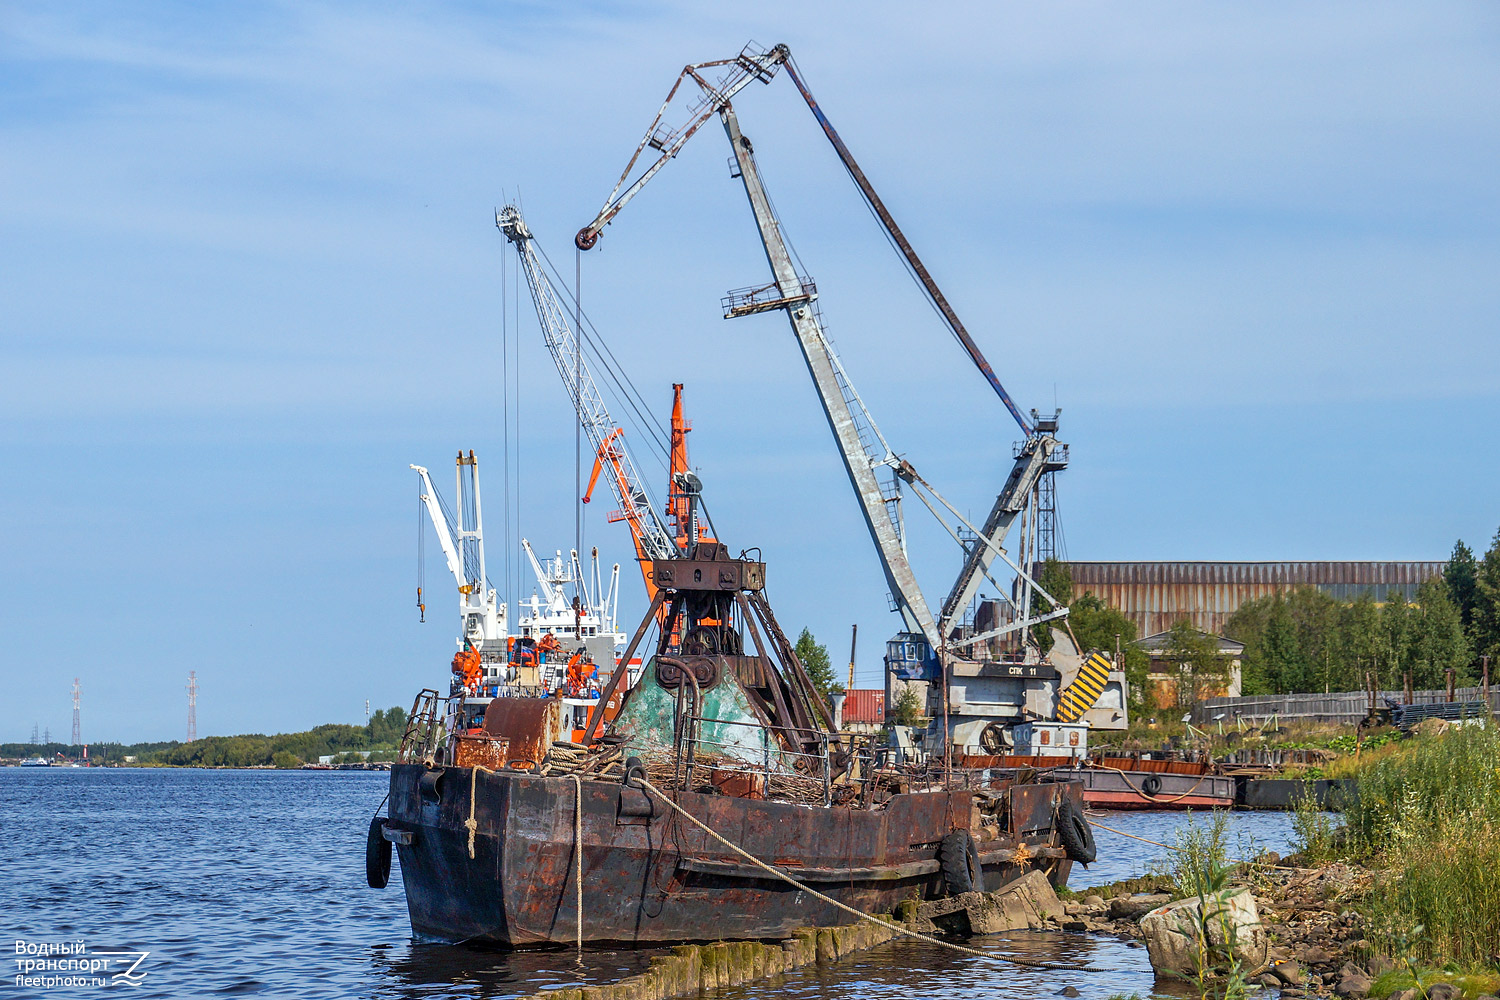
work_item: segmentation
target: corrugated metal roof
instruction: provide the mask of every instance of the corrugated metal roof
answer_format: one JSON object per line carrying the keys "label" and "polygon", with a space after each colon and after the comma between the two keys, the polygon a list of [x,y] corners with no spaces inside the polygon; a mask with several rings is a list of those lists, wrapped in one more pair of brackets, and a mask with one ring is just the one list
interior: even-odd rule
{"label": "corrugated metal roof", "polygon": [[842,715],[844,723],[883,723],[885,719],[885,691],[876,689],[853,689],[846,692]]}
{"label": "corrugated metal roof", "polygon": [[1133,619],[1141,636],[1169,630],[1177,621],[1187,618],[1197,629],[1220,634],[1229,617],[1244,603],[1275,592],[1310,585],[1339,600],[1353,600],[1368,592],[1379,602],[1398,592],[1410,600],[1424,581],[1441,575],[1446,563],[1435,562],[1069,562],[1075,596],[1090,592]]}

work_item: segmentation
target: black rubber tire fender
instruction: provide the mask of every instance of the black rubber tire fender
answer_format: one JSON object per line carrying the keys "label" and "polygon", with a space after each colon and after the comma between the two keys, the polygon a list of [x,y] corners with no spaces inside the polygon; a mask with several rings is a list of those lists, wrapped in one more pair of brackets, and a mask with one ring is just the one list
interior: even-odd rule
{"label": "black rubber tire fender", "polygon": [[1084,815],[1083,808],[1074,798],[1062,798],[1057,813],[1057,827],[1059,839],[1067,857],[1071,860],[1086,866],[1097,859],[1097,849],[1091,826]]}
{"label": "black rubber tire fender", "polygon": [[950,896],[977,890],[983,891],[983,873],[978,848],[969,831],[961,829],[952,831],[942,839],[939,849],[939,860],[946,890]]}
{"label": "black rubber tire fender", "polygon": [[366,872],[368,885],[372,888],[379,889],[387,886],[392,866],[392,844],[384,838],[382,831],[386,821],[385,817],[376,816],[371,819],[367,838],[366,853]]}
{"label": "black rubber tire fender", "polygon": [[1155,774],[1149,774],[1142,780],[1141,790],[1146,795],[1154,797],[1160,793],[1162,786],[1161,778]]}

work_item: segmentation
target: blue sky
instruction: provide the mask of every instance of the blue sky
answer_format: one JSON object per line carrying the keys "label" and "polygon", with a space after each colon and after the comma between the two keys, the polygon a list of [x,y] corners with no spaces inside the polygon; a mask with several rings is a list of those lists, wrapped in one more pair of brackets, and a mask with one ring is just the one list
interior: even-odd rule
{"label": "blue sky", "polygon": [[[82,677],[87,740],[181,738],[188,670],[200,676],[199,733],[296,730],[409,699],[445,677],[455,622],[437,566],[429,565],[430,623],[416,623],[413,461],[447,472],[457,448],[479,453],[488,498],[500,492],[501,268],[510,261],[490,210],[519,193],[532,228],[559,266],[571,266],[570,234],[591,218],[683,63],[731,55],[748,40],[788,43],[820,100],[1022,407],[1060,405],[1074,464],[1058,485],[1068,555],[1081,559],[1441,559],[1459,536],[1482,549],[1500,522],[1497,188],[1500,147],[1500,11],[1492,5],[846,4],[10,4],[0,7],[0,430],[8,486],[0,500],[1,740],[26,739],[34,722],[67,737],[72,677]],[[724,322],[722,292],[766,280],[764,261],[719,129],[707,128],[623,215],[584,262],[584,306],[664,417],[673,381],[686,382],[692,449],[722,535],[767,552],[772,599],[788,629],[809,625],[843,658],[850,622],[861,623],[860,684],[877,684],[881,641],[893,630],[880,573],[785,321],[774,315]],[[953,501],[982,517],[1007,471],[1014,426],[903,275],[788,80],[735,102],[846,364],[893,444]],[[524,531],[543,551],[571,544],[572,431],[560,384],[522,311]],[[939,528],[913,523],[912,555],[930,595],[946,592],[957,558]],[[624,561],[628,540],[595,503],[585,541]],[[625,567],[625,619],[643,610],[638,578]]]}

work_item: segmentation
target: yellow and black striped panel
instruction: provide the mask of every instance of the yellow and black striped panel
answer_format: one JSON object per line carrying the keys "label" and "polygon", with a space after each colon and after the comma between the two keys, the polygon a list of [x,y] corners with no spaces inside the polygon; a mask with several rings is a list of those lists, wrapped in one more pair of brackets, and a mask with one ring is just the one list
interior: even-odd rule
{"label": "yellow and black striped panel", "polygon": [[1088,656],[1074,681],[1065,688],[1059,696],[1058,719],[1065,722],[1076,722],[1093,707],[1107,685],[1113,664],[1101,653],[1094,652]]}

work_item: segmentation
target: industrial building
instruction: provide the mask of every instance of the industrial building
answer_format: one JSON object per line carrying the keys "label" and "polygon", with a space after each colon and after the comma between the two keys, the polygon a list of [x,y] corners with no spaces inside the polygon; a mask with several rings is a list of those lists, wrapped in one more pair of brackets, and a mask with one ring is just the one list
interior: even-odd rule
{"label": "industrial building", "polygon": [[1161,634],[1183,619],[1208,634],[1222,635],[1229,618],[1244,603],[1279,592],[1309,585],[1341,601],[1351,601],[1366,593],[1379,603],[1398,593],[1411,601],[1422,583],[1443,573],[1445,562],[1068,562],[1075,598],[1089,592],[1134,620],[1139,637]]}

